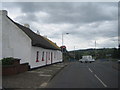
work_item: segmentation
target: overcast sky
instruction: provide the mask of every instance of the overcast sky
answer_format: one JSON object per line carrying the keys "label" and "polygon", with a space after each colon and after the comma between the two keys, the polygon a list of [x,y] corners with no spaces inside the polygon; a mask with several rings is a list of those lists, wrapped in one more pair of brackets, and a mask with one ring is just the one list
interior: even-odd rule
{"label": "overcast sky", "polygon": [[[62,46],[62,32],[63,34],[63,44],[67,46],[67,50],[73,50],[75,46],[75,49],[80,49],[95,48],[95,40],[96,42],[96,47],[99,48],[106,48],[117,47],[118,45],[118,3],[116,2],[68,2],[20,2],[13,3],[11,2],[5,2],[7,3],[2,3],[2,9],[4,9],[8,11],[8,16],[15,21],[23,25],[27,23],[34,32],[38,32],[36,31],[39,30],[40,34],[47,37],[54,42],[56,42],[58,46]],[[69,33],[68,35],[64,33]]]}

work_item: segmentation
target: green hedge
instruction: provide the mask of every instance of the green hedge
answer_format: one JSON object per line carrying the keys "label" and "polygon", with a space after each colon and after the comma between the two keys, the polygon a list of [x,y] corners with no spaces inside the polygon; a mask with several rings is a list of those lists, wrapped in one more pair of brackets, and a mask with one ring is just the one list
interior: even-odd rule
{"label": "green hedge", "polygon": [[12,57],[6,57],[8,58],[4,58],[0,61],[2,61],[2,65],[12,65],[14,62],[14,58]]}

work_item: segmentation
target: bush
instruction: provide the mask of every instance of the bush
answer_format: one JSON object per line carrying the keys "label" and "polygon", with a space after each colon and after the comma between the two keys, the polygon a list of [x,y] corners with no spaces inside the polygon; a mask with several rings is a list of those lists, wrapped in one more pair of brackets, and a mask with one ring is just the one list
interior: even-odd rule
{"label": "bush", "polygon": [[0,61],[2,61],[2,65],[12,65],[14,62],[14,58],[12,57],[6,57],[8,58],[4,58]]}

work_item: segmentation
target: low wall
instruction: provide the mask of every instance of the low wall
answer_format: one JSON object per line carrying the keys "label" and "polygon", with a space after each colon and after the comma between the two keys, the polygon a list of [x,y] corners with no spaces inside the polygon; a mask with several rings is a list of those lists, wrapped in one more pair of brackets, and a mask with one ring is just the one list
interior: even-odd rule
{"label": "low wall", "polygon": [[2,75],[4,76],[9,75],[13,75],[27,71],[31,68],[30,67],[28,63],[20,64],[20,59],[16,59],[12,65],[3,65],[2,68]]}
{"label": "low wall", "polygon": [[2,69],[2,74],[3,76],[8,75],[13,75],[27,71],[28,71],[30,67],[29,67],[28,63],[26,63],[24,64],[13,65],[3,66]]}

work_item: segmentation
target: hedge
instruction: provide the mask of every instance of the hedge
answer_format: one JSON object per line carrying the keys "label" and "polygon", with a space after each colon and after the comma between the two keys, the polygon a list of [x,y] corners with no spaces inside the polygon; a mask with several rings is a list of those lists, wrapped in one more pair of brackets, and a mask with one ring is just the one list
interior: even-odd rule
{"label": "hedge", "polygon": [[9,57],[1,59],[2,63],[2,65],[12,65],[13,64],[15,59],[12,57]]}

